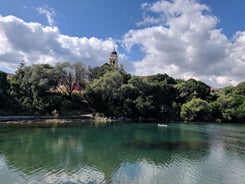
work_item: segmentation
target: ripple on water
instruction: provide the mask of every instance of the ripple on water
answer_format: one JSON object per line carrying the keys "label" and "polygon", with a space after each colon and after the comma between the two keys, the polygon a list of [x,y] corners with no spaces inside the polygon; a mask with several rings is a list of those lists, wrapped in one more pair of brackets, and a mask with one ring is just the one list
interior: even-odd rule
{"label": "ripple on water", "polygon": [[2,156],[0,156],[0,170],[3,168],[4,164],[4,158],[3,160]]}
{"label": "ripple on water", "polygon": [[63,172],[51,173],[47,174],[46,178],[45,176],[45,181],[48,183],[58,183],[56,184],[65,183],[88,183],[104,183],[104,174],[98,169],[94,167],[89,166],[85,166],[75,171],[77,172],[72,171],[72,173],[70,173],[64,170],[61,171]]}
{"label": "ripple on water", "polygon": [[[166,183],[183,184],[202,184],[206,183],[215,184],[219,183],[230,184],[236,184],[245,183],[244,136],[234,128],[236,132],[230,132],[221,126],[211,125],[190,125],[184,124],[182,130],[182,125],[176,125],[173,129],[170,125],[167,129],[154,131],[154,128],[149,130],[150,125],[139,125],[144,129],[129,125],[125,132],[124,128],[128,125],[111,129],[108,127],[106,131],[99,129],[93,130],[97,134],[91,133],[91,129],[83,128],[82,130],[66,129],[65,133],[59,129],[53,134],[45,134],[46,130],[42,130],[42,134],[31,131],[28,140],[34,144],[28,144],[33,152],[20,158],[20,154],[25,152],[27,144],[25,144],[26,138],[20,146],[16,145],[16,140],[21,140],[23,134],[12,136],[12,139],[6,139],[7,147],[0,152],[0,183],[4,180],[4,184],[16,183],[21,184],[34,184],[39,183],[46,184],[103,183],[107,183],[118,184],[123,183],[143,184],[147,183],[162,184]],[[74,137],[73,142],[64,140],[56,152],[49,151],[46,157],[45,151],[39,154],[40,150],[52,150],[53,146],[61,136],[70,137]],[[80,145],[83,145],[83,154],[75,148]],[[16,148],[23,151],[16,152]],[[6,176],[2,181],[2,176]],[[42,139],[39,137],[45,135]]]}

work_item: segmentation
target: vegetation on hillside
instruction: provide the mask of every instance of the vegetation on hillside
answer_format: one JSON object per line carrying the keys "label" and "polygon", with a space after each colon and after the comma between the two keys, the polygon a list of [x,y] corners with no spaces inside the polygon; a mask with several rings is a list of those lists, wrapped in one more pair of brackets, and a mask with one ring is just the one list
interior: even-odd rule
{"label": "vegetation on hillside", "polygon": [[186,81],[172,78],[166,74],[159,74],[146,77],[132,76],[124,71],[122,66],[118,67],[113,65],[105,64],[100,67],[87,67],[80,63],[71,64],[69,63],[59,63],[54,66],[46,64],[37,64],[29,66],[20,65],[14,76],[8,79],[6,73],[0,71],[0,115],[52,115],[56,116],[63,115],[77,115],[90,112],[97,112],[103,114],[108,117],[136,120],[176,120],[218,122],[245,122],[245,81],[235,86],[230,86],[226,87],[218,94],[210,94],[210,86],[202,82],[192,79]]}

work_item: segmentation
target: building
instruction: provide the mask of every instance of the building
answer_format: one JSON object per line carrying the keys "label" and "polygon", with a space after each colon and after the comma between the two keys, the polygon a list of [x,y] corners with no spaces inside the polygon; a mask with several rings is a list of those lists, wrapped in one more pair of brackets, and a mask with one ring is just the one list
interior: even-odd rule
{"label": "building", "polygon": [[117,67],[118,63],[118,56],[116,50],[115,52],[115,47],[111,53],[110,52],[109,59],[109,63],[112,65],[116,65]]}

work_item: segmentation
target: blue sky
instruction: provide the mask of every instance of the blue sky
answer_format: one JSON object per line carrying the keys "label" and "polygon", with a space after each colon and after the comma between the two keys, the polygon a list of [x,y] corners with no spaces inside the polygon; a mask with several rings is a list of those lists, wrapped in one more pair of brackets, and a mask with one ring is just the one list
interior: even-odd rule
{"label": "blue sky", "polygon": [[142,1],[138,1],[133,3],[129,0],[124,1],[120,0],[83,0],[63,1],[61,2],[56,0],[52,1],[40,1],[26,0],[8,1],[0,0],[1,5],[0,10],[2,16],[7,15],[14,15],[28,22],[32,21],[41,23],[44,25],[48,24],[46,18],[38,13],[37,8],[42,7],[49,7],[55,10],[55,14],[53,18],[55,22],[54,25],[58,26],[62,34],[66,34],[71,36],[86,37],[93,37],[108,38],[106,37],[120,38],[126,32],[131,28],[135,27],[137,21],[139,21],[142,15],[141,6]]}
{"label": "blue sky", "polygon": [[[143,1],[141,0],[132,2],[132,0],[83,0],[63,1],[54,0],[52,1],[48,0],[44,1],[22,0],[11,1],[0,0],[0,13],[2,16],[13,15],[23,19],[28,22],[32,21],[40,23],[44,25],[48,25],[47,19],[38,13],[37,8],[46,6],[54,9],[55,13],[53,17],[55,22],[54,25],[58,26],[62,34],[66,34],[72,36],[85,37],[94,37],[105,38],[110,37],[118,39],[126,32],[131,29],[137,28],[137,22],[142,19],[142,13],[141,4],[146,2],[150,3],[157,2],[153,0],[147,0]],[[239,0],[225,1],[217,0],[201,0],[200,2],[208,5],[211,9],[213,15],[218,17],[219,20],[218,27],[223,29],[223,31],[228,37],[232,37],[234,33],[245,29],[245,24],[243,20],[245,16],[245,0]]]}
{"label": "blue sky", "polygon": [[40,1],[26,0],[0,0],[0,51],[0,69],[9,72],[14,72],[20,61],[24,60],[27,64],[40,63],[54,64],[61,61],[75,62],[79,61],[91,66],[97,66],[107,62],[108,53],[115,47],[118,51],[120,62],[128,72],[137,75],[149,75],[159,73],[166,73],[176,78],[194,78],[204,81],[210,85],[221,86],[228,85],[231,80],[234,85],[244,80],[245,58],[245,25],[244,21],[245,15],[245,0],[226,1],[216,0],[166,0],[159,1],[147,0],[141,1],[123,0],[75,0],[71,1],[45,0]]}

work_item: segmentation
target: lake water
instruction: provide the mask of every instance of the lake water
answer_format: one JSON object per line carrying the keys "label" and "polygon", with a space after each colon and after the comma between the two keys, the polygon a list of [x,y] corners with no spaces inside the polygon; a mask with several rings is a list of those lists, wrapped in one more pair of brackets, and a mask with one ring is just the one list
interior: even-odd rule
{"label": "lake water", "polygon": [[42,128],[28,129],[0,128],[0,184],[47,184],[51,183],[64,184],[87,183],[87,184],[108,183],[125,184],[129,183],[136,184],[225,184],[245,184],[245,125],[239,125],[193,124],[169,124],[168,127],[158,127],[157,124],[114,124],[101,126],[89,125],[85,125],[77,127],[65,128]]}

